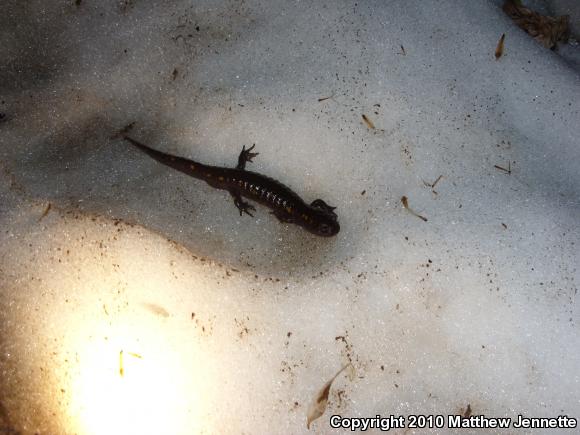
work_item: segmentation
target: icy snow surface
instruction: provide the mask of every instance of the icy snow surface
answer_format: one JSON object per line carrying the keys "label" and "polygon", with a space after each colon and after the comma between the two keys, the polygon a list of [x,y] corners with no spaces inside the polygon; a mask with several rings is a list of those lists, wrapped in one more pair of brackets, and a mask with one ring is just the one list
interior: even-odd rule
{"label": "icy snow surface", "polygon": [[[357,416],[466,413],[491,416],[580,416],[580,314],[578,290],[580,255],[580,84],[575,44],[548,51],[508,20],[497,1],[428,0],[418,1],[84,1],[5,0],[0,17],[0,334],[0,433],[157,434],[267,434],[342,433],[329,427],[330,415]],[[319,197],[337,208],[342,231],[335,238],[322,240],[293,225],[281,224],[261,206],[253,217],[239,215],[227,193],[163,166],[121,140],[116,132],[134,121],[132,136],[161,150],[212,164],[234,166],[242,145],[255,143],[260,155],[249,166],[290,186],[309,202]],[[326,413],[306,429],[307,410],[323,385],[343,366],[352,363],[332,385]],[[493,54],[502,32],[506,34],[504,55],[497,61]],[[393,433],[449,433],[444,429],[398,431]],[[428,219],[424,222],[401,205],[403,195],[412,210]],[[497,433],[465,430],[456,433]]]}

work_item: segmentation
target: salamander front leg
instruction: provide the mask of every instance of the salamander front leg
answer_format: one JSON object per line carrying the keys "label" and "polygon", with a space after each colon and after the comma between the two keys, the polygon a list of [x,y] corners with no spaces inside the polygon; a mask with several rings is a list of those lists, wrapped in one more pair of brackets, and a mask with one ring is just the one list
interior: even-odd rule
{"label": "salamander front leg", "polygon": [[315,199],[311,204],[312,207],[317,208],[335,217],[337,217],[336,213],[333,211],[337,208],[328,205],[321,199]]}
{"label": "salamander front leg", "polygon": [[250,148],[246,150],[244,145],[242,150],[239,156],[238,162],[237,169],[241,170],[245,170],[245,166],[247,162],[252,162],[252,159],[258,155],[260,154],[258,153],[254,153],[250,152],[254,149],[255,145],[254,143]]}
{"label": "salamander front leg", "polygon": [[270,212],[282,223],[293,223],[295,220],[293,216],[281,210],[277,210]]}
{"label": "salamander front leg", "polygon": [[253,214],[249,212],[251,211],[255,211],[255,207],[242,199],[241,195],[238,193],[233,191],[229,191],[234,201],[235,206],[237,207],[239,211],[241,216],[245,213],[253,217]]}

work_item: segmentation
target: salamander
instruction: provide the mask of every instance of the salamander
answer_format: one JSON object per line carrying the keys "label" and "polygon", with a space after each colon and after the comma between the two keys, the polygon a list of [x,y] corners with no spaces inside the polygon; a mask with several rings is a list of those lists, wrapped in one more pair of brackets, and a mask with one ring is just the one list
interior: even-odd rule
{"label": "salamander", "polygon": [[301,199],[293,190],[276,180],[258,173],[246,170],[246,163],[252,161],[259,153],[252,152],[256,144],[247,149],[244,145],[239,157],[237,166],[233,168],[221,167],[208,165],[192,160],[164,153],[149,147],[124,134],[123,138],[157,161],[163,164],[193,177],[204,181],[214,188],[226,190],[230,193],[241,216],[245,213],[251,216],[256,207],[241,199],[244,197],[253,200],[270,208],[274,216],[281,222],[299,225],[311,233],[319,236],[328,237],[336,235],[340,230],[335,208],[328,205],[321,199],[317,199],[310,204]]}

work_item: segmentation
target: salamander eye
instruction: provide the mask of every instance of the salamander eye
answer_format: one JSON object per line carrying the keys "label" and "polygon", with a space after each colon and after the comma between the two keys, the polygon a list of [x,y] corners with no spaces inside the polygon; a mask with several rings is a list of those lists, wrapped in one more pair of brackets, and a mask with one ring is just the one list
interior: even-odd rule
{"label": "salamander eye", "polygon": [[325,222],[321,222],[316,228],[316,233],[321,236],[328,237],[333,236],[339,232],[340,231],[340,227],[336,221],[327,221]]}

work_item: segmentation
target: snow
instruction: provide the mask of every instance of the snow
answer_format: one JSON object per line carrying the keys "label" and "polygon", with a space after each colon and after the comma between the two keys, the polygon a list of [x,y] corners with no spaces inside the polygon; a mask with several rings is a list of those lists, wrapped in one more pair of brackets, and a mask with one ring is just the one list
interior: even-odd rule
{"label": "snow", "polygon": [[[0,125],[0,433],[253,433],[343,433],[329,427],[330,415],[365,417],[419,414],[464,414],[468,404],[474,416],[580,417],[580,311],[577,299],[579,274],[580,98],[577,44],[548,51],[513,24],[496,1],[293,2],[249,0],[151,2],[126,0],[93,2],[8,1],[1,16]],[[253,218],[239,215],[228,194],[158,164],[120,139],[116,132],[134,121],[132,136],[158,149],[212,164],[234,166],[242,146],[255,143],[259,155],[249,167],[289,185],[309,202],[320,197],[337,209],[342,231],[334,239],[320,239],[295,226],[281,224],[261,206]],[[306,430],[306,411],[322,386],[345,364],[353,364],[333,382],[327,412]],[[578,16],[578,6],[560,0],[553,8]],[[496,61],[494,50],[502,33],[506,34],[504,55]],[[425,223],[401,205],[405,195],[412,210],[428,219]],[[547,14],[552,6],[538,1],[532,5]],[[362,119],[363,113],[376,125],[371,130]],[[434,428],[414,433],[446,433]]]}

